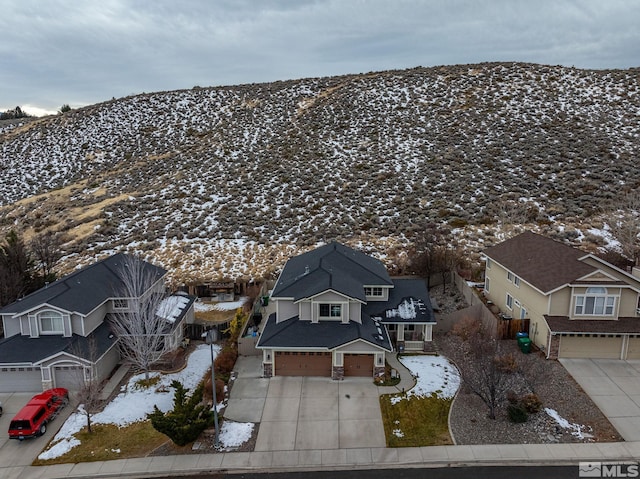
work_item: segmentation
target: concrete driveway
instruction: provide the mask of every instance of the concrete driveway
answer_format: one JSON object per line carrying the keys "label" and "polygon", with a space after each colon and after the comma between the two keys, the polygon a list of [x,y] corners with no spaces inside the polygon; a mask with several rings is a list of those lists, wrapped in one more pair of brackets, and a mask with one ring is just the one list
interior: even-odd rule
{"label": "concrete driveway", "polygon": [[56,433],[74,409],[73,405],[68,405],[52,423],[48,424],[46,433],[43,436],[22,441],[14,440],[10,440],[8,434],[9,425],[12,419],[15,415],[31,398],[35,393],[0,393],[0,400],[3,406],[4,412],[0,420],[0,464],[6,467],[13,466],[25,466],[30,465],[37,457],[50,440]]}
{"label": "concrete driveway", "polygon": [[237,378],[231,390],[229,403],[224,414],[226,418],[237,421],[260,422],[255,451],[316,450],[385,447],[386,443],[379,403],[379,391],[369,378],[347,378],[342,381],[333,381],[329,378],[311,377],[278,377],[266,379],[260,377],[260,358],[243,357],[236,364]]}
{"label": "concrete driveway", "polygon": [[590,359],[559,359],[561,363],[590,397],[626,441],[640,441],[640,360]]}

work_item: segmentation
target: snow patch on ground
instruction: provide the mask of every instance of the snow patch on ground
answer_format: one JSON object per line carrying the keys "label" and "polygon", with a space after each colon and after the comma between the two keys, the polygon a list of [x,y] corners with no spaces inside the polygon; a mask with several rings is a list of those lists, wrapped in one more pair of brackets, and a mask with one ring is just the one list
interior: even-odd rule
{"label": "snow patch on ground", "polygon": [[242,423],[225,420],[221,426],[220,431],[220,436],[219,438],[221,443],[224,448],[228,448],[239,447],[250,439],[255,425],[254,423]]}
{"label": "snow patch on ground", "polygon": [[400,357],[401,363],[410,370],[411,374],[415,377],[417,382],[415,387],[410,390],[403,396],[396,396],[391,398],[391,403],[395,404],[404,399],[412,396],[427,397],[434,393],[437,397],[445,399],[453,397],[458,389],[460,384],[460,377],[457,368],[446,358],[442,356],[433,356],[417,355],[415,356],[404,356]]}
{"label": "snow patch on ground", "polygon": [[213,305],[213,309],[221,311],[225,311],[234,310],[242,307],[247,301],[249,297],[243,296],[237,300],[232,302],[220,302]]}
{"label": "snow patch on ground", "polygon": [[573,423],[571,423],[560,415],[556,410],[549,408],[544,408],[545,412],[557,422],[560,427],[570,430],[572,435],[580,439],[584,439],[587,433],[583,432],[586,426]]}
{"label": "snow patch on ground", "polygon": [[[152,412],[155,404],[163,413],[171,410],[173,406],[174,390],[169,386],[173,380],[178,380],[188,389],[193,391],[211,366],[210,346],[202,345],[190,354],[187,365],[184,369],[176,373],[167,374],[151,373],[151,377],[160,377],[159,382],[150,388],[142,388],[136,383],[145,377],[144,373],[133,376],[126,385],[121,393],[117,396],[105,407],[103,411],[92,416],[92,423],[97,424],[114,424],[120,427],[126,426],[139,421],[146,420],[147,414]],[[86,426],[86,416],[80,412],[75,412],[69,417],[53,440],[52,445],[38,456],[39,459],[51,459],[62,455],[82,443],[73,436]],[[220,352],[220,347],[214,345],[214,357]],[[82,410],[82,405],[77,409]]]}

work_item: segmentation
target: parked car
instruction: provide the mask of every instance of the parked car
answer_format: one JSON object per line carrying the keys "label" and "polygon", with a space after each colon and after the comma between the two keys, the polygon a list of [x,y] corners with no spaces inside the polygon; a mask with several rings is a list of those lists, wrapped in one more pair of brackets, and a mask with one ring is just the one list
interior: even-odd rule
{"label": "parked car", "polygon": [[42,435],[46,432],[47,424],[54,419],[59,413],[69,402],[69,397],[68,390],[64,388],[53,388],[45,391],[34,396],[15,416],[12,420],[9,427],[9,438],[14,439],[23,440],[27,438],[31,438]]}

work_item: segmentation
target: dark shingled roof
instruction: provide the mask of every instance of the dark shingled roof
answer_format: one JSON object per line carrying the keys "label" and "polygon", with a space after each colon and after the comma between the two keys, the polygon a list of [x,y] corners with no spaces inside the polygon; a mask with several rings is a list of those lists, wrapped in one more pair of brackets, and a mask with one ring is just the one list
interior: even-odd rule
{"label": "dark shingled roof", "polygon": [[[423,279],[402,278],[404,279],[393,279],[394,288],[389,291],[389,299],[385,302],[379,302],[371,301],[364,306],[362,311],[374,318],[380,318],[381,322],[385,324],[392,323],[424,323],[435,322],[433,311],[426,285]],[[413,311],[415,315],[405,313],[411,313]]]}
{"label": "dark shingled roof", "polygon": [[545,319],[550,328],[553,333],[597,333],[620,334],[631,333],[635,334],[640,333],[640,318],[626,317],[622,317],[615,320],[572,320],[565,316],[551,316],[545,315]]}
{"label": "dark shingled roof", "polygon": [[70,337],[55,335],[42,336],[35,338],[23,335],[15,335],[0,341],[0,364],[35,363],[61,352],[68,353],[89,360],[91,359],[90,340],[94,337],[96,350],[93,357],[99,358],[118,340],[112,335],[108,323],[103,323],[87,337],[80,336],[75,334]]}
{"label": "dark shingled roof", "polygon": [[389,351],[393,350],[385,327],[376,322],[366,315],[362,314],[362,324],[352,321],[345,324],[334,321],[322,321],[315,323],[308,321],[302,321],[296,316],[276,324],[276,316],[274,312],[269,317],[258,342],[257,347],[272,348],[321,348],[330,350],[353,341],[360,339]]}
{"label": "dark shingled roof", "polygon": [[595,271],[595,268],[579,260],[588,254],[584,252],[546,237],[530,232],[525,232],[483,251],[488,258],[498,263],[544,293],[549,292]]}
{"label": "dark shingled roof", "polygon": [[[36,307],[46,304],[68,311],[86,315],[109,298],[121,296],[121,279],[120,274],[126,255],[119,253],[64,277],[49,285],[36,291],[17,301],[0,309],[0,314],[18,314]],[[144,262],[145,269],[159,279],[166,274],[166,269]]]}
{"label": "dark shingled roof", "polygon": [[329,244],[292,258],[287,262],[272,292],[272,297],[301,299],[308,298],[328,290],[333,290],[349,297],[365,301],[363,285],[393,285],[387,271],[382,262],[365,254],[338,243],[333,242]]}

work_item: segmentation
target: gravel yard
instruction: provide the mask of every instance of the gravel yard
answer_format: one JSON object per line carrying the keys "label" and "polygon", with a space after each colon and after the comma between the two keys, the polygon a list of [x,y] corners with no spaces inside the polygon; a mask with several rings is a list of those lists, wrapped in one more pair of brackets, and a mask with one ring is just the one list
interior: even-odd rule
{"label": "gravel yard", "polygon": [[[507,404],[506,399],[499,407],[496,420],[492,420],[487,417],[487,407],[478,396],[465,391],[464,383],[452,406],[450,416],[450,429],[456,444],[508,444],[549,443],[601,442],[624,441],[603,414],[558,361],[545,359],[540,352],[531,352],[532,358],[544,363],[544,380],[537,385],[535,391],[543,404],[543,408],[540,412],[530,415],[527,422],[519,424],[512,423],[507,416],[506,408]],[[447,355],[447,349],[453,347],[447,335],[440,335],[435,337],[441,354]],[[560,417],[575,425],[574,429],[563,427],[546,412],[544,408],[556,410]],[[507,351],[512,351],[514,355],[523,354],[518,350],[516,340],[507,340],[505,344]]]}

